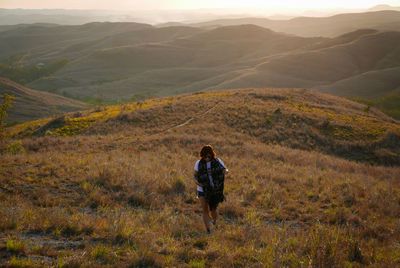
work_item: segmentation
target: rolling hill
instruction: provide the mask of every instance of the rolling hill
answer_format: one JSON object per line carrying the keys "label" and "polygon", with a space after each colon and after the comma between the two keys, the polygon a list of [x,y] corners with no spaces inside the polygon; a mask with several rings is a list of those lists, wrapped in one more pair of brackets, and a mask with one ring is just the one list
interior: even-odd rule
{"label": "rolling hill", "polygon": [[[141,35],[144,31],[150,36],[158,35],[169,37],[163,41],[151,42],[138,38],[142,43],[134,42],[124,34],[125,41],[119,39],[117,47],[107,42],[95,42],[104,46],[91,48],[83,52],[84,56],[79,57],[51,76],[35,81],[29,85],[34,88],[48,90],[52,87],[57,88],[59,92],[65,92],[74,97],[97,95],[107,99],[126,98],[137,95],[168,95],[172,92],[181,92],[199,90],[201,86],[191,85],[199,82],[203,82],[221,75],[225,76],[228,71],[244,68],[257,58],[298,49],[320,40],[319,38],[304,38],[275,33],[267,29],[251,25],[243,25],[203,31],[196,28],[176,27],[143,30],[132,32],[132,36]],[[52,54],[53,60],[65,57],[66,53],[60,55]],[[117,39],[113,35],[112,40]],[[176,36],[171,40],[170,36]]]}
{"label": "rolling hill", "polygon": [[[400,124],[375,109],[343,98],[304,89],[243,89],[224,91],[209,91],[104,107],[21,124],[6,129],[10,137],[0,163],[0,218],[0,265],[52,266],[61,264],[65,266],[200,267],[282,267],[298,267],[304,265],[313,267],[374,266],[396,267],[399,262],[398,256],[400,197]],[[200,208],[196,198],[193,178],[193,165],[203,144],[212,144],[229,169],[225,189],[227,199],[221,206],[217,229],[210,236],[203,230]]]}
{"label": "rolling hill", "polygon": [[[222,107],[206,116],[210,122],[218,122],[225,131],[231,131],[245,134],[262,142],[275,143],[299,149],[319,151],[361,161],[383,161],[384,159],[377,155],[373,148],[383,146],[386,133],[397,135],[399,130],[398,122],[375,109],[367,110],[366,104],[359,104],[340,98],[304,89],[276,89],[249,89],[245,90],[215,91],[208,93],[196,93],[174,97],[168,97],[161,99],[153,99],[143,102],[119,105],[105,106],[103,110],[98,108],[77,114],[73,113],[54,119],[55,125],[51,118],[21,125],[10,129],[13,137],[38,136],[46,135],[57,136],[97,133],[119,133],[123,131],[128,131],[132,134],[143,131],[150,135],[172,129],[176,125],[196,119],[195,113],[196,109],[195,101],[205,102],[209,98],[212,103]],[[399,149],[395,142],[392,147],[383,147],[393,152],[393,156],[398,155]],[[388,164],[400,164],[399,159],[395,157],[386,159]],[[200,123],[191,123],[193,129],[202,128]],[[180,112],[184,118],[179,117]],[[220,114],[226,115],[221,118]]]}
{"label": "rolling hill", "polygon": [[327,92],[333,92],[338,95],[349,97],[358,97],[362,96],[366,99],[374,99],[379,98],[383,96],[398,92],[400,89],[400,76],[399,78],[400,68],[395,66],[394,68],[387,68],[380,70],[376,70],[368,72],[362,74],[338,81],[332,84],[332,85],[320,87],[321,90]]}
{"label": "rolling hill", "polygon": [[[155,27],[146,24],[130,23],[91,23],[76,26],[40,25],[20,25],[4,31],[0,38],[0,74],[36,90],[47,91],[68,97],[88,101],[98,100],[113,101],[123,101],[131,99],[144,99],[155,96],[165,96],[208,89],[218,89],[252,87],[302,87],[318,89],[343,96],[357,97],[365,99],[385,97],[388,92],[398,89],[398,68],[400,64],[400,36],[398,31],[384,31],[373,29],[359,29],[332,37],[303,37],[275,31],[251,24],[218,27],[209,29],[185,26]],[[394,26],[398,13],[373,12],[353,15],[361,21],[377,21],[383,16],[388,19],[384,22]],[[316,25],[339,25],[336,21],[348,21],[351,16],[344,14],[335,17],[323,18],[324,23],[312,22]],[[370,76],[375,82],[364,87]],[[377,77],[376,73],[382,73],[382,79]]]}
{"label": "rolling hill", "polygon": [[[330,47],[305,51],[301,51],[280,56],[272,57],[263,63],[258,64],[254,70],[255,74],[244,75],[236,79],[240,83],[247,83],[258,82],[251,76],[255,75],[266,78],[263,83],[268,85],[268,76],[275,76],[288,77],[288,80],[280,79],[275,86],[287,87],[293,86],[290,79],[295,79],[299,87],[314,84],[315,86],[328,84],[370,71],[375,70],[381,70],[389,68],[394,68],[400,65],[400,32],[381,32],[363,35],[357,39],[344,44],[334,45]],[[221,86],[230,88],[230,84],[225,84]],[[261,86],[258,84],[249,84],[252,86]],[[230,81],[234,85],[237,81]],[[240,80],[246,80],[242,82]],[[304,81],[303,83],[298,81]]]}
{"label": "rolling hill", "polygon": [[67,112],[75,111],[88,108],[87,104],[50,93],[33,90],[5,78],[0,77],[0,95],[5,94],[9,94],[15,97],[14,103],[8,114],[8,122],[20,122],[51,116],[55,114],[61,114]]}
{"label": "rolling hill", "polygon": [[265,18],[255,18],[223,19],[191,24],[191,26],[211,28],[216,27],[248,24],[252,24],[270,29],[274,31],[306,37],[314,37],[318,36],[327,37],[333,37],[341,35],[345,33],[367,28],[371,29],[388,30],[395,30],[393,25],[400,26],[400,11],[390,10],[359,13],[349,13],[336,15],[328,17],[300,17],[287,20],[273,20]]}
{"label": "rolling hill", "polygon": [[7,30],[2,31],[0,38],[0,59],[5,59],[16,54],[33,52],[38,49],[38,53],[50,53],[69,45],[80,43],[84,43],[103,38],[111,35],[133,30],[152,27],[150,25],[137,23],[122,23],[94,22],[82,25],[74,26],[67,25],[45,24],[19,25]]}
{"label": "rolling hill", "polygon": [[[0,135],[0,267],[345,267],[400,267],[400,121],[400,78],[400,11],[378,11],[321,18],[296,18],[288,20],[276,20],[252,18],[213,21],[199,24],[167,24],[160,28],[148,24],[96,22],[81,25],[25,24],[0,26],[0,94],[7,93],[16,96],[16,103],[9,113],[10,123]],[[205,144],[211,144],[229,169],[225,183],[226,200],[220,205],[218,223],[209,235],[205,232],[193,174],[193,165],[198,158],[198,152]],[[124,101],[117,104],[91,106],[81,101]],[[62,16],[48,19],[75,22],[85,18]],[[0,10],[0,22],[9,15],[8,11]]]}

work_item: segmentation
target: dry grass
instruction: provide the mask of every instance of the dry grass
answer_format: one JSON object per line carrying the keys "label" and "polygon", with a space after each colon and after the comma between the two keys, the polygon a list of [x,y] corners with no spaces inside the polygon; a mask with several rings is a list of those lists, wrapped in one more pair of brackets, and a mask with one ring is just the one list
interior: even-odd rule
{"label": "dry grass", "polygon": [[[16,265],[58,265],[62,267],[91,266],[172,267],[359,267],[363,266],[394,267],[400,265],[399,245],[400,233],[400,167],[383,166],[351,161],[324,153],[323,146],[316,146],[314,150],[295,149],[294,142],[299,136],[288,138],[278,145],[259,137],[268,137],[264,132],[277,131],[281,123],[264,128],[260,124],[268,114],[273,122],[285,122],[288,134],[297,128],[278,118],[289,116],[289,107],[282,102],[293,102],[301,94],[282,94],[288,97],[278,100],[274,91],[255,91],[258,96],[251,95],[251,91],[224,96],[230,101],[220,104],[208,114],[203,113],[222,100],[215,96],[202,101],[203,94],[180,96],[176,102],[129,113],[124,117],[117,116],[89,127],[84,135],[61,137],[47,136],[22,139],[23,151],[3,154],[0,166],[0,219],[0,250],[1,264]],[[206,235],[202,226],[200,210],[195,197],[195,186],[192,180],[192,170],[199,148],[206,143],[212,143],[230,170],[226,185],[227,202],[221,205],[219,226],[212,236]],[[346,110],[337,112],[357,115],[359,106],[334,97],[333,104]],[[318,126],[318,114],[301,117],[310,126]],[[398,125],[382,118],[381,123],[398,131]],[[193,121],[181,127],[166,130],[193,117]],[[275,113],[278,105],[282,111]],[[328,140],[339,144],[340,140]],[[6,248],[18,248],[22,250],[10,250]]]}

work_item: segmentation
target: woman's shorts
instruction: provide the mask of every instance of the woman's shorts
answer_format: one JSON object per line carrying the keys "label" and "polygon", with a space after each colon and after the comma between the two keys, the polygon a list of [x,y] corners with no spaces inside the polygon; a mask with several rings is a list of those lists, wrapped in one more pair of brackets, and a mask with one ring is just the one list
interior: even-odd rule
{"label": "woman's shorts", "polygon": [[[212,199],[210,200],[206,200],[207,204],[208,203],[210,210],[215,210],[218,206],[220,202],[221,201],[214,200],[216,199]],[[200,191],[197,191],[197,195],[198,199],[200,197],[205,197],[205,193]]]}

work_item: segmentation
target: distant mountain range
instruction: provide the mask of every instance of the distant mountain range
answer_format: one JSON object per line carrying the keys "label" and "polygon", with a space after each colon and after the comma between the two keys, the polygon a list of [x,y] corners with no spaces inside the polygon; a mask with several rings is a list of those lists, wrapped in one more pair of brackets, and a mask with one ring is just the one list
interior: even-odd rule
{"label": "distant mountain range", "polygon": [[400,30],[400,12],[396,11],[376,11],[378,12],[354,13],[349,13],[336,15],[328,17],[300,17],[287,20],[273,20],[265,18],[256,18],[252,17],[248,18],[230,19],[223,19],[193,24],[189,26],[215,28],[216,27],[237,25],[248,24],[252,24],[279,32],[307,37],[321,36],[328,37],[334,37],[349,32],[365,28],[381,30]]}
{"label": "distant mountain range", "polygon": [[374,99],[396,94],[400,91],[400,33],[395,25],[400,25],[400,11],[379,11],[359,14],[346,14],[323,18],[300,18],[284,21],[280,24],[271,20],[251,18],[247,19],[223,20],[202,24],[161,27],[138,23],[92,23],[74,26],[43,24],[0,26],[0,76],[5,76],[36,90],[46,91],[86,101],[98,100],[115,101],[131,99],[142,99],[154,96],[166,96],[199,90],[256,87],[300,87],[313,88],[340,95],[360,98]]}
{"label": "distant mountain range", "polygon": [[25,9],[21,8],[15,9],[10,9],[0,8],[0,25],[30,24],[35,23],[50,23],[64,25],[79,25],[92,22],[136,22],[154,24],[164,24],[173,21],[187,24],[211,21],[221,19],[228,19],[244,17],[261,17],[273,20],[288,20],[297,17],[324,17],[346,13],[359,13],[371,11],[393,10],[400,11],[400,7],[385,5],[379,5],[366,9],[346,9],[342,8],[319,10],[313,9],[301,11],[294,8],[282,9],[244,9],[209,9],[175,10],[171,9],[165,10],[91,10],[67,9]]}
{"label": "distant mountain range", "polygon": [[381,4],[383,5],[377,5],[369,9],[369,11],[374,11],[391,10],[400,11],[400,7],[387,5],[385,4]]}

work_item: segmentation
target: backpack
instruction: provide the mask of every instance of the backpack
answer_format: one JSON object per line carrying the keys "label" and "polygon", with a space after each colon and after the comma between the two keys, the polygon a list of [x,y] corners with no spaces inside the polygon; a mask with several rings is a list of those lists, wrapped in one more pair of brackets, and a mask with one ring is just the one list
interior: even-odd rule
{"label": "backpack", "polygon": [[210,182],[209,176],[207,168],[207,162],[203,159],[199,161],[198,172],[198,176],[197,181],[203,185],[203,190],[205,195],[205,199],[209,201],[217,202],[217,203],[225,201],[224,193],[225,167],[216,159],[211,160],[211,170],[212,182]]}

